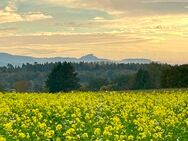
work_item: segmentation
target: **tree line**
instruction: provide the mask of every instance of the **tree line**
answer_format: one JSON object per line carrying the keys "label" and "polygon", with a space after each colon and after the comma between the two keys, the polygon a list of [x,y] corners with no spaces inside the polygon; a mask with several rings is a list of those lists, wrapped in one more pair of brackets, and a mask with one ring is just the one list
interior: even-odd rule
{"label": "tree line", "polygon": [[[188,65],[179,65],[173,66],[166,64],[150,63],[152,64],[129,64],[101,63],[88,63],[84,62],[76,63],[50,63],[40,64],[36,63],[32,64],[24,64],[21,66],[14,66],[10,64],[6,66],[0,68],[0,91],[6,91],[29,92],[46,92],[51,91],[49,86],[56,86],[59,81],[65,89],[59,88],[54,92],[63,91],[77,90],[84,91],[114,90],[120,91],[123,90],[131,90],[150,89],[173,88],[188,88]],[[67,80],[63,83],[62,80]]]}

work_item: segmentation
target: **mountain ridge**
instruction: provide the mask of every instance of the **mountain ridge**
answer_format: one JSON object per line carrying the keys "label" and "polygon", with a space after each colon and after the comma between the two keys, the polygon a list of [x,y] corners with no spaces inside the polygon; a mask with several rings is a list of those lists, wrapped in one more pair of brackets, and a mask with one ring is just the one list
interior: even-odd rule
{"label": "mountain ridge", "polygon": [[88,54],[83,56],[79,58],[71,57],[56,57],[44,58],[40,58],[28,56],[14,55],[7,53],[0,53],[0,66],[6,66],[7,64],[11,64],[15,66],[19,66],[23,64],[30,63],[32,64],[36,62],[39,63],[45,63],[50,62],[48,63],[63,62],[65,61],[70,62],[77,62],[75,63],[82,62],[102,62],[121,63],[125,64],[132,63],[144,64],[148,64],[152,62],[152,60],[141,58],[129,58],[117,61],[109,60],[110,59],[100,58],[98,57],[93,54]]}

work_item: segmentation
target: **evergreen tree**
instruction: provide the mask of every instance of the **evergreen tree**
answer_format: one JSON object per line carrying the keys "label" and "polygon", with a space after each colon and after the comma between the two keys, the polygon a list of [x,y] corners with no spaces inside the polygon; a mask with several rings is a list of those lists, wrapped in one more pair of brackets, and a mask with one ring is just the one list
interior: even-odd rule
{"label": "evergreen tree", "polygon": [[148,71],[147,70],[139,69],[138,73],[136,75],[135,82],[133,86],[134,89],[149,89],[153,86],[150,85],[152,85],[150,76]]}
{"label": "evergreen tree", "polygon": [[46,85],[49,91],[49,92],[54,93],[64,91],[62,92],[67,92],[73,90],[75,90],[79,88],[79,79],[77,78],[77,74],[74,69],[72,65],[71,64],[66,62],[62,63],[59,62],[53,69],[51,73],[50,73],[46,82]]}
{"label": "evergreen tree", "polygon": [[188,65],[183,65],[179,66],[171,66],[166,69],[162,72],[161,83],[163,88],[188,88]]}

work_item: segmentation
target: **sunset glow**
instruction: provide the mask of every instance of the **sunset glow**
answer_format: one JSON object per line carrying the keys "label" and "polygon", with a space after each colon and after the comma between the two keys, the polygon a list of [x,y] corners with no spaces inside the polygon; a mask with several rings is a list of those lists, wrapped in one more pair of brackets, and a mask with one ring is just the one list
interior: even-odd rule
{"label": "sunset glow", "polygon": [[12,54],[40,57],[53,57],[57,56],[62,57],[79,57],[86,54],[92,53],[100,57],[115,60],[119,60],[127,58],[147,58],[155,61],[166,62],[173,64],[179,64],[188,63],[188,0],[1,0],[0,5],[0,52],[4,52]]}

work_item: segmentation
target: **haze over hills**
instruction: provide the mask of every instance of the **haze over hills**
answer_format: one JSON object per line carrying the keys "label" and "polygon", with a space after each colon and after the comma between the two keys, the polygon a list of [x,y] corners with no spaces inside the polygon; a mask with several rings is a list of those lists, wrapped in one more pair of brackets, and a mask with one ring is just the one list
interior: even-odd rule
{"label": "haze over hills", "polygon": [[12,55],[7,53],[0,53],[0,66],[6,66],[7,64],[11,64],[17,66],[19,66],[23,64],[30,63],[32,64],[36,62],[38,63],[55,62],[65,62],[63,61],[72,62],[108,62],[123,63],[125,64],[132,63],[147,64],[152,62],[151,60],[147,59],[124,59],[119,61],[115,61],[106,59],[100,58],[97,57],[92,54],[90,54],[83,56],[80,58],[63,57],[45,58],[39,58],[27,56]]}
{"label": "haze over hills", "polygon": [[124,59],[118,62],[121,63],[128,64],[129,62],[129,64],[133,63],[138,64],[148,64],[152,62],[152,61],[148,59],[134,58],[132,59]]}

